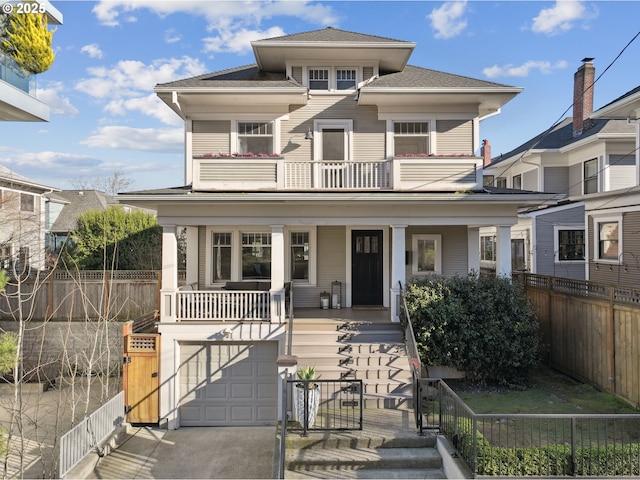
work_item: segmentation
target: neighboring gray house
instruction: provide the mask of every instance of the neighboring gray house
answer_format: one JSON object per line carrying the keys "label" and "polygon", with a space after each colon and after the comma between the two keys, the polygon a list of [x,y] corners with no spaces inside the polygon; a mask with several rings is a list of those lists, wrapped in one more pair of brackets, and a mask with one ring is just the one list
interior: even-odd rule
{"label": "neighboring gray house", "polygon": [[[485,184],[530,191],[538,191],[556,194],[555,201],[521,213],[518,223],[512,230],[514,257],[519,256],[513,267],[535,273],[583,279],[587,276],[588,264],[583,199],[596,194],[633,186],[636,182],[635,127],[624,120],[593,117],[593,86],[595,69],[590,59],[586,59],[574,76],[573,117],[567,118],[507,153],[494,158],[484,169]],[[494,233],[489,229],[482,229],[481,234],[481,246],[491,243]],[[483,267],[489,267],[492,262],[490,255],[483,256]],[[566,197],[575,203],[562,202]]]}
{"label": "neighboring gray house", "polygon": [[[389,322],[398,320],[399,284],[417,276],[467,274],[481,268],[478,248],[480,228],[496,228],[496,269],[503,274],[511,273],[511,227],[517,223],[517,210],[549,201],[554,195],[483,188],[479,130],[482,118],[497,112],[522,89],[407,64],[415,43],[328,28],[252,42],[256,64],[157,85],[156,94],[185,122],[185,184],[172,188],[128,193],[119,196],[124,202],[156,210],[163,233],[163,261],[159,331],[161,340],[160,416],[170,428],[188,425],[241,425],[276,424],[281,400],[275,359],[285,353],[288,294],[293,290],[293,309],[318,309],[323,295],[338,281],[341,287],[330,300],[348,309],[373,309],[385,311]],[[186,287],[178,289],[177,228],[186,227]]]}

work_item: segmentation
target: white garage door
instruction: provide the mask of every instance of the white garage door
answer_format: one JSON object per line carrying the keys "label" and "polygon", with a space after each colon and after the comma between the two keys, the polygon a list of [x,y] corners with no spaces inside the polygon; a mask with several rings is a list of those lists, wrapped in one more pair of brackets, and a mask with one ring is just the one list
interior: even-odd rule
{"label": "white garage door", "polygon": [[180,402],[179,413],[181,426],[212,426],[275,425],[277,421],[277,342],[261,342],[249,343],[226,342],[222,343],[181,343],[180,388]]}

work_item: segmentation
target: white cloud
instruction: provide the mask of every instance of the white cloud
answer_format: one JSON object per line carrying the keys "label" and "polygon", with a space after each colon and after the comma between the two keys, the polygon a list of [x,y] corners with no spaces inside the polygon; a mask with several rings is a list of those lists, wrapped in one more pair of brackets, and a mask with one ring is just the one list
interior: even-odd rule
{"label": "white cloud", "polygon": [[165,43],[171,44],[176,43],[182,40],[182,35],[179,34],[175,29],[171,28],[164,32],[164,37]]}
{"label": "white cloud", "polygon": [[538,16],[533,19],[533,23],[531,28],[533,32],[549,35],[555,35],[572,29],[577,21],[591,19],[598,15],[596,10],[590,11],[588,10],[582,0],[556,0],[555,5],[549,8],[543,9],[539,12]]}
{"label": "white cloud", "polygon": [[436,32],[434,37],[445,39],[454,37],[461,33],[467,26],[467,21],[462,17],[466,13],[467,1],[464,0],[460,1],[453,1],[445,2],[440,8],[434,9],[427,17],[431,22],[431,26]]}
{"label": "white cloud", "polygon": [[183,128],[167,129],[143,128],[145,129],[111,125],[100,127],[96,132],[81,143],[93,148],[102,148],[173,153],[182,152],[184,143]]}
{"label": "white cloud", "polygon": [[506,77],[526,77],[534,70],[536,70],[543,74],[551,74],[554,70],[563,69],[568,65],[566,61],[558,61],[554,63],[547,61],[536,61],[530,60],[521,65],[516,65],[510,64],[502,66],[496,65],[483,69],[483,74],[489,78]]}
{"label": "white cloud", "polygon": [[96,43],[92,43],[94,44],[89,44],[82,47],[80,51],[83,53],[87,53],[91,58],[96,58],[100,59],[104,56],[102,51]]}
{"label": "white cloud", "polygon": [[176,115],[174,111],[169,108],[159,99],[155,93],[152,93],[147,96],[113,100],[106,105],[104,110],[115,115],[125,115],[131,111],[142,113],[155,118],[159,120],[163,123],[169,125],[184,126],[183,121]]}
{"label": "white cloud", "polygon": [[185,56],[181,58],[162,59],[156,60],[148,65],[136,60],[123,60],[111,67],[94,67],[87,70],[92,77],[78,80],[75,85],[76,89],[97,98],[118,98],[135,96],[152,91],[154,86],[158,83],[163,83],[186,77],[195,76],[206,72],[206,68],[200,60]]}
{"label": "white cloud", "polygon": [[38,89],[37,94],[38,99],[49,105],[51,114],[74,117],[78,115],[79,111],[71,102],[69,98],[62,95],[62,92],[64,88],[62,82],[50,82],[46,87]]}
{"label": "white cloud", "polygon": [[215,37],[208,37],[203,39],[205,45],[203,49],[207,52],[227,52],[239,54],[246,54],[252,51],[250,42],[257,40],[285,35],[285,32],[279,27],[273,27],[265,31],[241,29],[234,32],[221,32],[219,36]]}

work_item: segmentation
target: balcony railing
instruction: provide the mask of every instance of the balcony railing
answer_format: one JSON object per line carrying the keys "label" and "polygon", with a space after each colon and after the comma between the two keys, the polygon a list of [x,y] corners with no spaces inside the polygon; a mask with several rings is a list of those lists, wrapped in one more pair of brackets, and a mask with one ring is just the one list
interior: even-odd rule
{"label": "balcony railing", "polygon": [[4,81],[17,88],[27,93],[30,93],[32,84],[36,76],[24,72],[11,57],[0,51],[0,80]]}
{"label": "balcony railing", "polygon": [[193,184],[195,189],[204,191],[213,190],[251,190],[306,191],[313,190],[328,191],[378,191],[382,190],[441,191],[460,191],[480,188],[482,184],[482,159],[477,156],[454,156],[399,157],[389,160],[365,162],[347,161],[290,161],[282,157],[194,157],[193,162]]}

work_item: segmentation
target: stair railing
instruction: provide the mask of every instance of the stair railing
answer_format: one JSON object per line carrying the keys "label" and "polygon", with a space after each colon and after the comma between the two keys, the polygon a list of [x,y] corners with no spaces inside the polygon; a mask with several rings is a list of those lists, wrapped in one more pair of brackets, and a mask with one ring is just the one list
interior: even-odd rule
{"label": "stair railing", "polygon": [[403,339],[408,357],[412,374],[413,386],[413,407],[416,426],[420,434],[423,434],[423,417],[422,413],[423,407],[422,403],[423,399],[422,384],[422,379],[426,377],[426,369],[424,369],[418,351],[413,328],[407,307],[405,295],[402,284],[403,283],[399,282],[399,297],[400,307],[399,316],[403,334]]}

